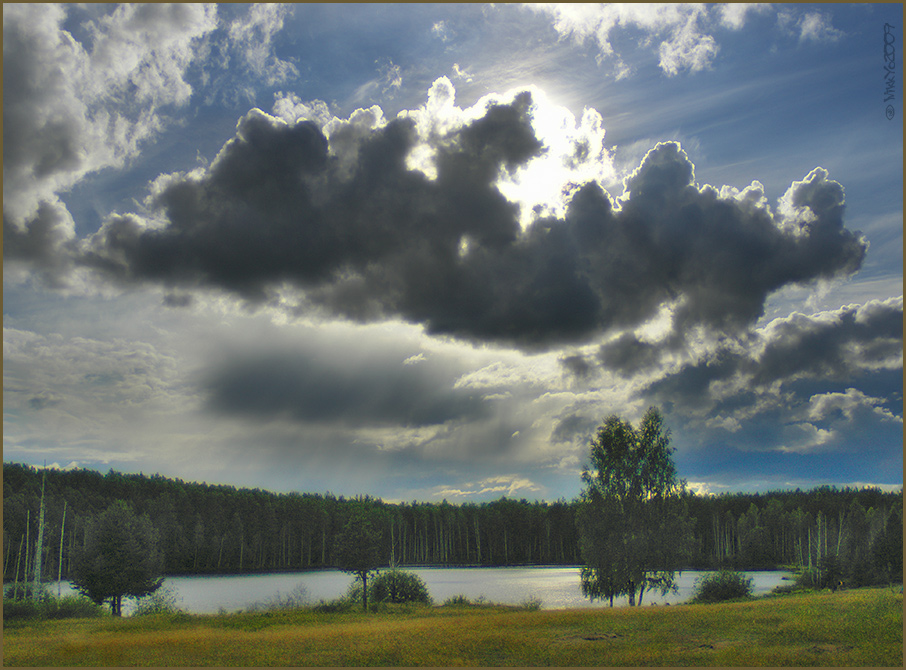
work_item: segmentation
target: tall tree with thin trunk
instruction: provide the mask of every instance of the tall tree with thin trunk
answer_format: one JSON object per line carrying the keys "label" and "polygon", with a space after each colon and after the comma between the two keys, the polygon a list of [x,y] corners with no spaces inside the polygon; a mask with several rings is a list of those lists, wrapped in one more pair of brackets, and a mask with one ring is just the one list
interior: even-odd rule
{"label": "tall tree with thin trunk", "polygon": [[582,472],[584,487],[577,517],[580,534],[580,552],[584,565],[580,573],[583,592],[587,597],[613,600],[615,596],[628,595],[630,605],[641,604],[645,590],[659,590],[662,594],[675,589],[674,573],[681,567],[691,548],[693,520],[689,519],[683,498],[684,482],[678,481],[669,446],[669,433],[658,410],[650,408],[637,428],[615,416],[609,417],[599,430],[590,450],[591,463]]}
{"label": "tall tree with thin trunk", "polygon": [[382,564],[381,535],[376,514],[363,508],[354,512],[337,538],[335,551],[337,567],[346,572],[354,575],[362,583],[363,607],[367,612],[368,577]]}
{"label": "tall tree with thin trunk", "polygon": [[45,467],[42,477],[42,482],[40,503],[38,529],[38,533],[36,543],[34,567],[34,578],[33,597],[37,598],[41,590],[42,570],[43,546],[45,515],[45,493],[46,471],[46,462]]}

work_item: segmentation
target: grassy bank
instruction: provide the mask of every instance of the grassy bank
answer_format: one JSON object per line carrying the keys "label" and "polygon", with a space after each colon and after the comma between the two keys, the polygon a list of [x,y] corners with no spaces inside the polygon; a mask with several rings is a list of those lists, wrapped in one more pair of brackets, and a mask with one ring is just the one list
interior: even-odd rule
{"label": "grassy bank", "polygon": [[501,607],[408,607],[377,613],[317,613],[309,610],[212,616],[162,615],[117,620],[112,618],[50,621],[7,628],[4,632],[3,665],[164,666],[327,666],[360,665],[395,666],[486,666],[743,665],[903,666],[902,594],[886,589],[866,589],[841,592],[785,596],[740,603],[638,608],[528,611]]}

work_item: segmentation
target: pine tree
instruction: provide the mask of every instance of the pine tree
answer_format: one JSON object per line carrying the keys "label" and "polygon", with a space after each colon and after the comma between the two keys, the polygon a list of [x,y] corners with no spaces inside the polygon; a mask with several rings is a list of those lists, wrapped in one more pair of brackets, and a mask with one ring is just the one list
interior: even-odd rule
{"label": "pine tree", "polygon": [[78,590],[98,604],[109,600],[113,616],[122,616],[122,596],[140,597],[151,594],[159,588],[164,580],[161,574],[163,563],[157,544],[157,533],[147,515],[137,516],[125,501],[115,501],[107,510],[96,517],[87,527],[85,545],[77,554],[73,569],[72,581]]}

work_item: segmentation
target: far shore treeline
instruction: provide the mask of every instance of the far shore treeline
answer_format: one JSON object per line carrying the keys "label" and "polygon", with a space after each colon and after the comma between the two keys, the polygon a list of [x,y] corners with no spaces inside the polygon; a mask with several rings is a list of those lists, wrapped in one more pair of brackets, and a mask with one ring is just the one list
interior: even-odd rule
{"label": "far shore treeline", "polygon": [[[205,574],[309,569],[335,567],[335,542],[353,512],[363,507],[379,512],[382,552],[388,565],[576,565],[580,563],[576,522],[579,500],[548,502],[506,499],[480,503],[387,503],[364,495],[351,499],[329,494],[298,493],[278,494],[262,490],[186,482],[157,475],[47,469],[45,487],[44,579],[67,578],[75,548],[84,541],[86,523],[118,500],[127,500],[138,514],[147,514],[157,531],[166,574]],[[903,523],[903,491],[884,492],[876,488],[842,490],[826,486],[807,491],[778,491],[761,494],[686,495],[689,515],[694,518],[694,546],[688,569],[771,569],[819,564],[824,559],[846,555],[851,562],[863,553],[868,566],[873,545]],[[28,465],[3,463],[3,548],[4,580],[24,579],[26,557],[34,557],[42,483],[42,470]]]}

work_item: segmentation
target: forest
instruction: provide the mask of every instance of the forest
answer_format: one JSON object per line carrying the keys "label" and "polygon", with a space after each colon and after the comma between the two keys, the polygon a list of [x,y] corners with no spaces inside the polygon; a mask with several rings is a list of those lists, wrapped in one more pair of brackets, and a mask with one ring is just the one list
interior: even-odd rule
{"label": "forest", "polygon": [[[388,503],[368,496],[346,498],[328,493],[282,493],[169,479],[162,476],[85,470],[43,470],[23,464],[3,463],[3,555],[5,580],[24,579],[33,570],[43,478],[45,509],[42,560],[45,581],[68,576],[74,551],[84,539],[86,523],[116,500],[127,500],[138,514],[147,514],[158,534],[158,542],[165,556],[165,574],[238,573],[325,568],[334,566],[335,540],[354,511],[366,506],[381,518],[382,551],[388,565],[576,565],[580,563],[576,517],[579,500],[548,502],[502,498],[493,502],[454,504],[447,502]],[[845,565],[848,586],[902,580],[903,491],[885,492],[877,488],[839,489],[826,486],[807,491],[778,491],[761,494],[683,495],[694,524],[694,547],[688,569],[771,569],[792,567],[844,574],[834,566]]]}

